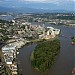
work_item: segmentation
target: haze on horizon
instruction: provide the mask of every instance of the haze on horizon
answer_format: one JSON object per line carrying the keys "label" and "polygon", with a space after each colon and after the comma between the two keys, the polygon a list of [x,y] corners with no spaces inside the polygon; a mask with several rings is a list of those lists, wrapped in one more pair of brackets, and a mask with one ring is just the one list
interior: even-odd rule
{"label": "haze on horizon", "polygon": [[7,7],[16,8],[25,7],[37,9],[41,9],[52,10],[66,10],[75,11],[75,0],[0,0],[0,6],[3,7]]}

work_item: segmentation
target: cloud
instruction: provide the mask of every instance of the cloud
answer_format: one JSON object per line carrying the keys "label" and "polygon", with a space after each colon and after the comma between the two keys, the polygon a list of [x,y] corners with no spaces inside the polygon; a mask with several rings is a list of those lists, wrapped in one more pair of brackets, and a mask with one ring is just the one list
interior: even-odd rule
{"label": "cloud", "polygon": [[26,1],[31,1],[40,2],[38,1],[44,2],[49,0],[23,0]]}
{"label": "cloud", "polygon": [[73,1],[75,1],[75,0],[4,0],[0,0],[0,2],[26,2],[39,3],[54,3],[55,4],[63,2],[67,2],[68,1],[68,2]]}
{"label": "cloud", "polygon": [[20,0],[18,1],[22,1],[33,2],[56,2],[67,1],[75,1],[75,0]]}
{"label": "cloud", "polygon": [[18,0],[23,2],[25,1],[26,2],[48,2],[48,0]]}

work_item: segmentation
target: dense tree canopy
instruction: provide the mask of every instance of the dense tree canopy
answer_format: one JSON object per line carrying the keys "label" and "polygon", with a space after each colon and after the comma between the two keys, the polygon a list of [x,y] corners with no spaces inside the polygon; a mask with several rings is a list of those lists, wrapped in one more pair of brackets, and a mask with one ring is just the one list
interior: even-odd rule
{"label": "dense tree canopy", "polygon": [[31,57],[31,63],[34,68],[41,72],[45,72],[46,70],[50,69],[50,68],[53,64],[55,60],[55,58],[57,55],[60,49],[60,41],[56,39],[57,40],[50,41],[46,41],[41,43],[37,45],[34,51],[32,52]]}

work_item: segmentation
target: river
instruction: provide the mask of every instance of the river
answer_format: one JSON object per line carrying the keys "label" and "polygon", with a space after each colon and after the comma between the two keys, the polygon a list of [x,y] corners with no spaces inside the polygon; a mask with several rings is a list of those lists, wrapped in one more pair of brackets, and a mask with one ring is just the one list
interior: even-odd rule
{"label": "river", "polygon": [[10,20],[14,19],[14,17],[10,15],[2,16],[0,14],[0,19],[8,21],[12,21]]}
{"label": "river", "polygon": [[[74,27],[64,26],[60,25],[62,26],[58,26],[46,24],[46,26],[53,26],[53,27],[61,29],[60,42],[61,47],[59,55],[58,54],[57,59],[55,63],[50,70],[49,70],[45,73],[41,73],[33,69],[30,62],[30,55],[31,53],[34,49],[36,45],[35,43],[32,44],[28,46],[25,46],[20,49],[19,50],[20,53],[19,53],[18,57],[19,67],[22,71],[21,70],[22,74],[23,75],[72,75],[72,69],[74,68],[75,58],[74,51],[75,53],[75,46],[71,45],[71,36],[74,36],[75,34],[75,28]],[[64,36],[61,36],[62,35]]]}

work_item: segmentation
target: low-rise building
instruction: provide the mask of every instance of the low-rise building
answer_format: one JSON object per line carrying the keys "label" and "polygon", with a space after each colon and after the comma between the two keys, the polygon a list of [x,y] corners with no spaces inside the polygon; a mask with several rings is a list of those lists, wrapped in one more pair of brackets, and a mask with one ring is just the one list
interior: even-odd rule
{"label": "low-rise building", "polygon": [[[5,46],[2,48],[2,54],[3,52],[5,62],[7,66],[8,66],[12,73],[12,75],[17,75],[17,64],[13,64],[15,63],[14,58],[16,58],[17,51],[16,53],[16,51],[17,49],[15,45],[13,45],[10,44]],[[14,61],[14,62],[13,63],[13,61]]]}

